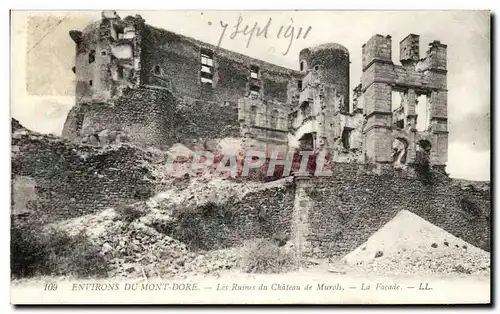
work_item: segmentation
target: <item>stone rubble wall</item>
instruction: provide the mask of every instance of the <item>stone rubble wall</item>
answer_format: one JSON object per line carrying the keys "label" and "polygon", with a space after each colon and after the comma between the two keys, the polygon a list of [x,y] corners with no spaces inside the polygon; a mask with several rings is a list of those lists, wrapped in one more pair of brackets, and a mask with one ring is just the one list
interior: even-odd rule
{"label": "stone rubble wall", "polygon": [[19,183],[18,178],[30,179],[34,186],[34,192],[38,200],[30,205],[29,217],[40,223],[70,218],[98,212],[108,207],[144,200],[152,196],[156,188],[155,179],[148,166],[153,159],[152,155],[135,147],[124,144],[105,148],[90,146],[79,145],[54,137],[36,134],[26,131],[14,133],[12,141],[12,182]]}
{"label": "stone rubble wall", "polygon": [[429,181],[393,175],[380,175],[370,174],[362,165],[348,164],[334,164],[332,178],[312,178],[307,193],[313,204],[308,216],[308,244],[311,248],[309,254],[318,257],[328,257],[345,255],[367,240],[369,236],[378,230],[401,210],[408,210],[459,238],[489,252],[491,235],[490,218],[491,197],[489,190],[479,190],[472,187],[466,188],[454,184],[452,179],[437,173],[433,179]]}

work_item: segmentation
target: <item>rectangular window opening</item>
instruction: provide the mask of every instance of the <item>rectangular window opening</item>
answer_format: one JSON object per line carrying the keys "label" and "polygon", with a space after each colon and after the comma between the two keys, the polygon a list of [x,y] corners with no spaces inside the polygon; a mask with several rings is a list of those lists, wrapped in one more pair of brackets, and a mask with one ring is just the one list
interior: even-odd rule
{"label": "rectangular window opening", "polygon": [[202,65],[204,65],[212,67],[213,65],[213,52],[211,51],[206,49],[202,49],[201,52],[201,61]]}
{"label": "rectangular window opening", "polygon": [[341,137],[343,148],[345,149],[349,149],[350,147],[350,139],[351,131],[353,130],[346,128],[345,127],[342,133],[342,139]]}
{"label": "rectangular window opening", "polygon": [[201,77],[201,82],[204,84],[208,84],[212,85],[213,81],[213,53],[211,50],[205,49],[201,49],[201,61],[200,59],[201,65],[200,75]]}
{"label": "rectangular window opening", "polygon": [[209,72],[208,73],[206,72],[201,72],[200,75],[201,77],[209,79],[213,79],[213,75]]}
{"label": "rectangular window opening", "polygon": [[202,77],[201,80],[202,83],[207,84],[212,84],[213,82],[214,81],[210,78],[208,78]]}
{"label": "rectangular window opening", "polygon": [[302,86],[302,80],[298,80],[297,85],[297,86],[299,90],[300,91],[301,91],[303,87]]}
{"label": "rectangular window opening", "polygon": [[402,104],[402,101],[401,92],[396,90],[392,90],[391,97],[391,108],[392,112],[393,112],[399,108]]}
{"label": "rectangular window opening", "polygon": [[250,96],[253,98],[258,98],[260,95],[260,88],[259,86],[251,85],[250,88]]}
{"label": "rectangular window opening", "polygon": [[119,79],[123,79],[123,68],[122,66],[118,66],[117,69],[117,78]]}
{"label": "rectangular window opening", "polygon": [[429,117],[430,119],[430,106],[428,102],[429,100],[427,94],[423,94],[418,96],[415,111],[417,115],[416,128],[419,131],[424,131],[429,128],[430,124]]}
{"label": "rectangular window opening", "polygon": [[250,96],[253,98],[258,98],[260,95],[260,88],[257,86],[250,86]]}
{"label": "rectangular window opening", "polygon": [[396,123],[396,127],[402,129],[404,129],[404,119],[400,119],[402,120],[398,120]]}
{"label": "rectangular window opening", "polygon": [[203,65],[202,64],[201,71],[202,72],[207,73],[211,73],[211,67]]}
{"label": "rectangular window opening", "polygon": [[259,79],[259,67],[255,66],[251,66],[250,69],[250,77],[253,79]]}

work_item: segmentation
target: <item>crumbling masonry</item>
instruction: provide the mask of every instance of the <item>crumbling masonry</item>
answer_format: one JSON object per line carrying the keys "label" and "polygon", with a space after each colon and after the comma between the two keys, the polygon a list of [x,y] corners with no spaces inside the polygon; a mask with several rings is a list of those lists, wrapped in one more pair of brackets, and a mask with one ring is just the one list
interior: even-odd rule
{"label": "crumbling masonry", "polygon": [[[98,145],[112,131],[137,144],[165,148],[179,142],[186,144],[219,140],[226,137],[243,138],[245,148],[258,148],[269,152],[302,149],[328,152],[332,161],[368,164],[399,169],[418,164],[444,168],[447,161],[447,123],[446,46],[437,41],[432,42],[425,58],[419,56],[419,35],[410,34],[400,42],[400,65],[392,63],[391,36],[375,35],[363,45],[362,54],[363,71],[361,82],[354,90],[351,105],[349,87],[349,51],[344,47],[334,43],[303,49],[299,55],[299,70],[288,69],[207,44],[193,39],[147,25],[140,16],[121,18],[114,12],[104,11],[101,20],[90,25],[82,31],[71,31],[70,35],[76,44],[75,72],[76,76],[76,104],[68,116],[62,135],[74,140],[85,140]],[[423,127],[418,127],[420,119]]]}

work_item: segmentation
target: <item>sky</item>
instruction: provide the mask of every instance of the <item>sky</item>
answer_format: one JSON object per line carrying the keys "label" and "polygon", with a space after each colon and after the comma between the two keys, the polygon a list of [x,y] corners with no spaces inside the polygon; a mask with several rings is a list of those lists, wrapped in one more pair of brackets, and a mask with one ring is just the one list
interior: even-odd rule
{"label": "sky", "polygon": [[[148,24],[194,38],[265,61],[298,70],[298,57],[300,50],[320,44],[331,42],[342,44],[350,50],[350,76],[351,90],[359,83],[361,74],[361,46],[374,34],[391,35],[393,44],[392,51],[393,62],[399,63],[399,41],[411,33],[420,35],[420,56],[424,56],[430,42],[437,39],[448,46],[448,106],[449,146],[447,170],[452,177],[474,180],[490,180],[490,17],[488,11],[116,11],[122,18],[128,15],[140,14]],[[74,102],[74,74],[71,69],[74,64],[75,46],[68,33],[71,29],[81,30],[91,22],[100,19],[101,11],[68,12],[13,12],[12,17],[12,28],[11,115],[27,127],[38,132],[60,134],[67,114]],[[267,36],[254,34],[249,42],[249,36],[241,34],[230,36],[240,18],[240,29],[249,24],[249,30],[256,24],[262,28],[268,24]],[[290,36],[284,37],[285,31],[297,35],[302,27],[302,36],[290,42]],[[279,36],[279,30],[283,25],[283,30]]]}

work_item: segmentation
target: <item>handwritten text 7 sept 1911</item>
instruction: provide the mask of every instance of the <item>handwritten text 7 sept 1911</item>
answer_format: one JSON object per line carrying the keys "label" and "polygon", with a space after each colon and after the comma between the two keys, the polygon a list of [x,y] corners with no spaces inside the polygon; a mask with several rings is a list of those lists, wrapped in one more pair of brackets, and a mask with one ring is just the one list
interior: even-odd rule
{"label": "handwritten text 7 sept 1911", "polygon": [[[307,28],[299,27],[297,30],[293,24],[293,19],[291,19],[291,24],[287,26],[282,25],[278,28],[272,27],[273,21],[271,17],[268,19],[267,23],[262,27],[257,21],[251,26],[243,22],[243,17],[239,16],[237,21],[233,26],[221,20],[220,24],[222,28],[218,44],[219,47],[228,34],[230,39],[234,39],[238,36],[244,36],[248,37],[246,47],[248,48],[253,38],[256,37],[270,38],[275,35],[277,39],[284,39],[288,40],[288,45],[286,50],[281,54],[287,55],[293,43],[294,39],[306,39],[312,30],[312,26],[308,26]],[[228,30],[233,32],[227,33]],[[275,32],[272,31],[274,28]]]}

